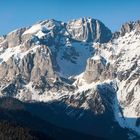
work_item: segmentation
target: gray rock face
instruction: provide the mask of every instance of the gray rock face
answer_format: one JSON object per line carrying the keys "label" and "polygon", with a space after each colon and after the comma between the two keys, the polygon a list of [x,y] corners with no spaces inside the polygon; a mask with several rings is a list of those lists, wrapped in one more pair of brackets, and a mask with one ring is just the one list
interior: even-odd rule
{"label": "gray rock face", "polygon": [[33,60],[33,69],[31,69],[31,80],[34,81],[38,82],[39,81],[41,77],[45,77],[49,79],[53,79],[56,78],[55,75],[53,68],[52,62],[51,55],[49,48],[45,46],[41,46],[41,47],[37,49]]}
{"label": "gray rock face", "polygon": [[93,58],[94,59],[89,59],[87,62],[86,70],[85,71],[84,75],[84,79],[89,83],[95,82],[101,79],[100,78],[100,77],[102,73],[105,69],[105,63],[104,63],[102,58],[98,58],[97,60]]}
{"label": "gray rock face", "polygon": [[[100,95],[99,91],[96,89],[91,89],[89,90],[81,92],[83,93],[78,93],[67,98],[67,97],[64,99],[63,100],[67,103],[74,107],[78,108],[83,107],[81,108],[89,109],[96,114],[102,114],[106,111],[105,108],[103,100]],[[90,93],[90,96],[87,95]]]}
{"label": "gray rock face", "polygon": [[136,30],[136,32],[137,34],[140,30],[140,21],[138,20],[139,21],[125,23],[124,26],[123,24],[119,32],[115,32],[113,35],[113,38],[117,38],[121,36],[123,36],[127,33],[131,33],[129,32]]}
{"label": "gray rock face", "polygon": [[96,60],[96,56],[94,60],[94,57],[88,60],[87,63],[83,78],[84,78],[84,80],[88,83],[96,82],[98,81],[102,81],[102,82],[108,79],[110,79],[110,80],[115,78],[117,76],[115,71],[115,67],[114,67],[109,63],[106,64],[105,60],[101,57],[99,56],[98,55]]}
{"label": "gray rock face", "polygon": [[105,25],[98,20],[93,19],[89,18],[88,19],[86,18],[82,18],[82,19],[70,21],[67,25],[67,29],[70,34],[71,35],[73,39],[80,41],[99,42],[103,43],[107,42],[111,39],[112,35],[111,31],[106,27],[105,26]]}
{"label": "gray rock face", "polygon": [[123,35],[124,37],[125,33],[130,33],[133,28],[133,23],[127,23],[123,25],[122,25],[120,33],[122,37]]}
{"label": "gray rock face", "polygon": [[6,36],[0,36],[0,43],[4,41],[5,37]]}
{"label": "gray rock face", "polygon": [[[2,83],[3,87],[6,85],[8,85],[11,87],[11,83],[13,86],[14,84],[17,91],[18,89],[18,88],[32,81],[32,82],[36,83],[36,84],[40,82],[41,78],[43,77],[47,80],[51,82],[56,79],[56,76],[53,69],[51,55],[49,48],[46,46],[41,46],[37,48],[35,52],[31,51],[21,59],[19,58],[15,58],[13,55],[7,62],[3,62],[0,66],[0,71],[1,71],[0,75],[0,79]],[[6,87],[6,89],[4,88],[3,88],[2,93],[6,92],[11,93],[11,97],[15,92],[16,91],[12,89],[14,88],[7,88],[7,86]],[[21,79],[21,80],[17,82],[15,82],[19,77],[20,75]],[[49,80],[50,79],[52,80]],[[22,82],[23,81],[25,82]]]}
{"label": "gray rock face", "polygon": [[27,28],[22,28],[20,29],[19,29],[15,31],[12,32],[6,36],[7,41],[8,43],[8,47],[14,47],[20,45],[22,41],[21,37],[23,33],[26,29]]}
{"label": "gray rock face", "polygon": [[116,73],[116,68],[112,65],[109,63],[108,64],[107,63],[103,72],[102,72],[100,76],[100,80],[103,81],[108,79],[112,80],[112,79],[116,78],[117,74],[116,75],[117,71]]}

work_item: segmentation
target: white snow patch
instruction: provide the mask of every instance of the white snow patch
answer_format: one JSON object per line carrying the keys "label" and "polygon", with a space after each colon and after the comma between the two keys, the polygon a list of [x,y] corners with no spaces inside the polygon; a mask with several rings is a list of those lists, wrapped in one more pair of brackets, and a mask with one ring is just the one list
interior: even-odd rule
{"label": "white snow patch", "polygon": [[[71,59],[75,62],[70,61],[69,57],[68,60],[65,58],[64,57],[64,53],[66,48],[64,45],[59,51],[57,57],[57,62],[60,68],[60,74],[62,77],[66,77],[75,76],[81,73],[85,70],[87,61],[87,59],[91,57],[93,52],[90,50],[92,49],[91,46],[86,46],[82,44],[78,43],[73,43],[72,46],[75,50],[75,52],[78,54],[73,57],[75,57],[74,60],[71,56],[71,53],[70,55]],[[71,47],[69,48],[67,47],[68,51],[67,49],[66,52],[70,51]]]}
{"label": "white snow patch", "polygon": [[46,34],[41,31],[37,32],[36,36],[39,38],[41,38],[46,35]]}
{"label": "white snow patch", "polygon": [[39,45],[37,45],[33,47],[26,51],[23,51],[22,48],[24,46],[20,45],[12,48],[8,48],[4,51],[5,52],[0,55],[0,61],[1,59],[0,63],[8,61],[11,57],[12,57],[17,60],[21,59],[30,52],[35,52],[38,47],[42,47]]}
{"label": "white snow patch", "polygon": [[34,34],[38,32],[40,29],[41,31],[41,25],[39,24],[35,24],[37,25],[34,25],[24,32],[23,35],[28,34]]}

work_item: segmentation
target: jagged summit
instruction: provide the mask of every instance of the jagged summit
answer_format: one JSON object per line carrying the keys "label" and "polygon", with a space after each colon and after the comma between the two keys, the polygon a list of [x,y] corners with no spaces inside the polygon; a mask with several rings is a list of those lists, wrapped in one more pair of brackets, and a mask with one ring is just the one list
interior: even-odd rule
{"label": "jagged summit", "polygon": [[[103,42],[108,42],[111,38],[112,34],[110,30],[101,22],[98,20],[90,18],[79,18],[81,19],[76,19],[72,20],[67,23],[61,22],[62,21],[57,21],[53,19],[41,21],[30,27],[26,28],[22,28],[9,33],[8,35],[10,35],[14,33],[16,34],[17,33],[23,34],[23,36],[26,34],[34,34],[35,36],[35,33],[39,32],[38,35],[38,37],[42,37],[43,35],[47,35],[47,33],[48,32],[49,34],[53,34],[54,32],[63,36],[68,36],[73,39],[79,41],[98,42],[105,43]],[[42,34],[45,33],[46,33],[46,34]]]}
{"label": "jagged summit", "polygon": [[71,37],[80,41],[86,41],[91,42],[91,41],[104,43],[109,41],[111,39],[112,35],[111,31],[106,27],[105,26],[103,23],[98,20],[91,18],[81,18],[81,19],[69,21],[67,25],[67,28],[68,32],[73,36]]}
{"label": "jagged summit", "polygon": [[[65,103],[69,106],[76,108],[83,109],[82,113],[80,113],[76,118],[84,117],[84,110],[90,110],[95,115],[101,115],[103,119],[110,117],[108,120],[112,123],[116,121],[123,127],[131,129],[139,134],[140,127],[138,120],[140,116],[139,104],[140,104],[139,96],[140,90],[140,44],[140,21],[125,24],[112,40],[112,32],[101,22],[98,20],[90,18],[82,18],[80,19],[72,20],[66,23],[54,20],[49,20],[41,21],[29,27],[16,30],[0,38],[0,96],[8,96],[17,98],[23,101],[42,101],[46,102],[53,101],[59,101]],[[73,110],[66,109],[67,115],[72,115]],[[128,118],[131,118],[135,118],[132,123]],[[101,127],[101,132],[104,132],[105,127]],[[97,124],[101,125],[98,120]]]}
{"label": "jagged summit", "polygon": [[130,33],[131,31],[135,31],[136,33],[136,34],[140,32],[140,20],[136,20],[138,21],[133,21],[127,22],[121,26],[121,27],[120,31],[115,32],[113,36],[116,38],[120,36],[124,36],[126,33]]}

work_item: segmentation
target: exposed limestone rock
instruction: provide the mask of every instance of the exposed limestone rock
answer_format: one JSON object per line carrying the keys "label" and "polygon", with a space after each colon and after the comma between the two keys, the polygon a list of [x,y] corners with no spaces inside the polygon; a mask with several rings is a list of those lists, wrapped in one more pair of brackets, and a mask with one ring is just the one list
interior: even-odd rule
{"label": "exposed limestone rock", "polygon": [[109,79],[111,80],[112,79],[116,78],[117,74],[116,76],[116,71],[114,67],[109,63],[105,66],[105,67],[104,71],[101,73],[100,80],[103,81]]}
{"label": "exposed limestone rock", "polygon": [[4,41],[5,37],[6,36],[0,36],[0,43]]}
{"label": "exposed limestone rock", "polygon": [[[21,84],[24,84],[29,82],[32,81],[36,83],[40,82],[41,78],[44,77],[50,81],[51,82],[55,81],[56,77],[56,74],[55,74],[53,69],[51,57],[51,53],[48,47],[46,46],[41,46],[37,48],[35,52],[31,51],[24,56],[23,59],[17,58],[19,59],[13,57],[9,58],[7,62],[3,62],[0,66],[0,72],[1,70],[0,77],[0,78],[3,82],[4,78],[6,83],[11,85],[15,84],[15,81],[13,84],[13,79],[15,79],[14,81],[17,79],[18,79],[19,74],[22,80],[24,79],[24,82],[22,83]],[[11,92],[8,93],[15,92],[16,91],[12,90]],[[10,90],[9,87],[8,89],[9,85],[6,89]],[[8,90],[3,90],[3,92],[6,91]],[[20,84],[20,82],[18,83]]]}
{"label": "exposed limestone rock", "polygon": [[[80,41],[87,41],[91,42],[89,41],[102,42],[106,42],[110,40],[112,35],[110,30],[106,27],[99,21],[94,19],[88,18],[90,19],[83,18],[82,19],[70,21],[67,25],[67,29],[68,31],[71,35],[73,39]],[[104,34],[106,31],[106,35]]]}
{"label": "exposed limestone rock", "polygon": [[6,77],[8,69],[7,63],[5,62],[3,62],[0,66],[0,80],[2,80]]}
{"label": "exposed limestone rock", "polygon": [[55,75],[52,64],[51,55],[51,53],[48,47],[47,46],[43,46],[39,48],[36,51],[33,62],[34,65],[31,73],[31,80],[36,81],[36,82],[39,81],[40,77],[43,76],[49,79],[57,78],[55,76]]}
{"label": "exposed limestone rock", "polygon": [[8,47],[14,47],[20,45],[22,41],[22,38],[21,37],[23,33],[26,29],[27,28],[22,28],[20,29],[19,29],[10,33],[6,36],[7,42],[8,40]]}
{"label": "exposed limestone rock", "polygon": [[[97,90],[98,89],[92,89],[90,90],[84,91],[81,93],[79,93],[72,95],[68,98],[67,97],[63,99],[66,102],[72,106],[78,108],[76,107],[80,108],[81,107],[85,109],[89,109],[96,114],[103,114],[105,111],[105,107],[101,97]],[[87,94],[87,93],[91,93],[90,96],[88,95]]]}
{"label": "exposed limestone rock", "polygon": [[139,20],[135,22],[134,27],[137,31],[140,31],[140,20]]}
{"label": "exposed limestone rock", "polygon": [[0,46],[0,54],[1,54],[8,48],[8,44],[7,40],[4,40]]}
{"label": "exposed limestone rock", "polygon": [[100,78],[101,73],[104,71],[105,67],[105,65],[102,59],[102,58],[97,59],[97,60],[93,58],[92,60],[92,58],[88,60],[87,63],[86,69],[83,77],[87,82],[88,83],[90,83],[98,81]]}
{"label": "exposed limestone rock", "polygon": [[130,22],[126,23],[123,25],[122,26],[119,32],[115,32],[113,35],[113,38],[117,38],[121,36],[123,36],[127,33],[131,33],[129,32],[136,30],[136,34],[138,34],[140,30],[140,20],[139,20],[135,22]]}
{"label": "exposed limestone rock", "polygon": [[122,25],[120,33],[122,37],[123,35],[124,37],[125,33],[130,33],[133,28],[133,23],[127,23],[123,25]]}

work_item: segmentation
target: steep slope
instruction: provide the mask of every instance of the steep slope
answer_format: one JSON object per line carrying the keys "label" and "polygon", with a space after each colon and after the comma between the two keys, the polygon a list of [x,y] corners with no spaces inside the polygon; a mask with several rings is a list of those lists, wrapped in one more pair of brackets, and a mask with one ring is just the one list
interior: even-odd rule
{"label": "steep slope", "polygon": [[117,117],[121,126],[129,128],[131,128],[139,133],[140,131],[140,127],[138,121],[140,117],[140,112],[139,108],[140,100],[139,101],[140,93],[140,54],[140,21],[132,23],[129,26],[132,28],[130,32],[127,31],[124,36],[118,38],[118,40],[114,43],[117,51],[117,55],[116,68],[118,74],[117,79],[117,84],[118,88],[117,93],[117,97],[120,107],[120,116],[119,118]]}

